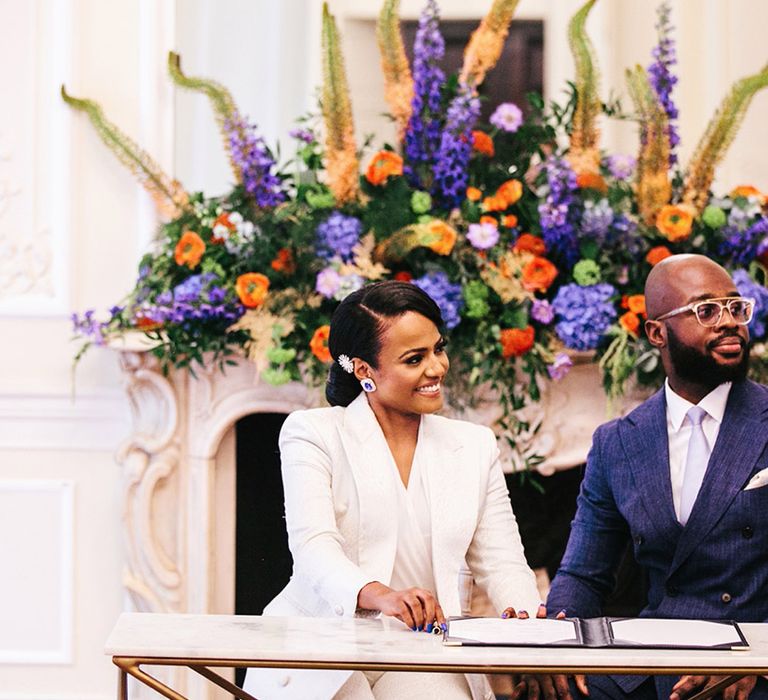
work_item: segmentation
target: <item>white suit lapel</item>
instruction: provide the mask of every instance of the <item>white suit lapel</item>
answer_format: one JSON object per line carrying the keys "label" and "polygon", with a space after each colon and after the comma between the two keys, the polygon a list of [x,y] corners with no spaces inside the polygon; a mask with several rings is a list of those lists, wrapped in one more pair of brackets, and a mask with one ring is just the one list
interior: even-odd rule
{"label": "white suit lapel", "polygon": [[425,416],[422,434],[426,484],[429,494],[431,514],[433,571],[437,596],[447,614],[459,615],[461,610],[455,561],[457,546],[468,546],[475,525],[478,494],[477,469],[466,469],[465,462],[467,453],[462,444],[440,419],[433,416]]}
{"label": "white suit lapel", "polygon": [[358,565],[374,579],[388,585],[391,578],[396,549],[397,536],[396,521],[393,517],[397,507],[396,483],[393,478],[390,452],[382,431],[365,395],[361,394],[346,408],[340,432],[341,439],[357,490],[360,511],[359,516]]}

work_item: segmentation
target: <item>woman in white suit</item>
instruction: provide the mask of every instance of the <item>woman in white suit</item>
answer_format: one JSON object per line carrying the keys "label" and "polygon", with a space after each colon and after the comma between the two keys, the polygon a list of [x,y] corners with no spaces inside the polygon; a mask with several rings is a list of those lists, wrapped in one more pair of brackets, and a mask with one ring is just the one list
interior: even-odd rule
{"label": "woman in white suit", "polygon": [[[498,613],[538,609],[540,599],[534,577],[526,561],[499,461],[495,437],[490,429],[434,415],[443,405],[443,379],[449,368],[439,308],[425,292],[410,283],[389,281],[370,285],[351,294],[341,303],[332,317],[329,346],[333,361],[325,393],[332,407],[293,412],[285,421],[280,438],[287,530],[295,567],[290,582],[265,609],[264,615],[352,616],[373,610],[396,618],[415,631],[430,631],[448,616],[460,614],[459,573],[466,561],[478,585],[485,589]],[[249,669],[244,688],[261,700],[275,698],[398,699],[436,697],[446,700],[494,698],[484,676],[441,674]]]}

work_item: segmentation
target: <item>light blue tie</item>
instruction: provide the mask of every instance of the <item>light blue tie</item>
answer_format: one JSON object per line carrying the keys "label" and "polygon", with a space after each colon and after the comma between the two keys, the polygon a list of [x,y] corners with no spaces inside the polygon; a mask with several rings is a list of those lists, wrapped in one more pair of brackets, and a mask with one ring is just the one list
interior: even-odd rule
{"label": "light blue tie", "polygon": [[689,441],[681,492],[680,511],[679,521],[683,526],[687,522],[701,486],[707,467],[711,451],[702,427],[702,422],[707,412],[699,406],[693,406],[688,410],[687,415],[692,425],[691,435]]}

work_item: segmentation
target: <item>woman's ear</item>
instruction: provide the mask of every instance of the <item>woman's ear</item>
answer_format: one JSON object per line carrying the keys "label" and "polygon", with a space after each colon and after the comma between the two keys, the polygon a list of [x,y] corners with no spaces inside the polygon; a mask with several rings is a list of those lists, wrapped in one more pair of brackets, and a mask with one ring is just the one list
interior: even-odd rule
{"label": "woman's ear", "polygon": [[355,358],[354,361],[354,375],[357,380],[361,380],[365,378],[371,377],[369,365],[365,362],[359,359]]}
{"label": "woman's ear", "polygon": [[648,339],[652,346],[659,348],[664,348],[667,344],[666,331],[666,327],[663,322],[651,319],[645,320],[645,331]]}

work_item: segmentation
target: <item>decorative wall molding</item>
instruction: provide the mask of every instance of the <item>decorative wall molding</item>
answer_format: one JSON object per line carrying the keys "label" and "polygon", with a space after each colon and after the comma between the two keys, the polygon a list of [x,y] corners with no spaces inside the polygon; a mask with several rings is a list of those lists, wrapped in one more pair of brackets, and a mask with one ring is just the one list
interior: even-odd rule
{"label": "decorative wall molding", "polygon": [[42,394],[7,394],[0,394],[0,450],[39,450],[101,452],[113,453],[116,447],[127,435],[129,428],[129,412],[125,395],[121,393],[98,395]]}
{"label": "decorative wall molding", "polygon": [[[58,315],[67,312],[69,294],[68,273],[70,214],[68,176],[70,171],[69,134],[70,115],[58,97],[58,88],[70,71],[72,40],[72,0],[52,0],[44,6],[37,3],[24,4],[28,13],[25,34],[5,43],[6,50],[14,51],[14,46],[20,41],[26,50],[13,55],[14,71],[6,74],[18,85],[8,86],[9,93],[20,96],[17,108],[9,113],[7,125],[0,120],[0,184],[0,316]],[[2,133],[6,127],[15,135],[11,143],[9,133]],[[18,129],[19,118],[26,129]]]}
{"label": "decorative wall molding", "polygon": [[[57,523],[50,533],[51,548],[49,552],[35,552],[38,557],[58,556],[58,577],[52,582],[53,590],[50,595],[57,597],[58,627],[57,642],[53,647],[47,648],[0,647],[0,664],[69,664],[73,662],[74,615],[74,482],[66,480],[0,480],[0,499],[3,493],[19,494],[23,493],[58,494],[59,515]],[[25,562],[9,560],[12,555],[9,550],[3,560],[5,571],[20,570]],[[38,605],[40,600],[14,599],[14,605],[23,607]],[[30,509],[27,514],[38,525],[36,514]],[[17,521],[13,525],[23,531],[25,524]],[[37,579],[35,585],[48,583]],[[44,507],[50,503],[41,503]]]}

